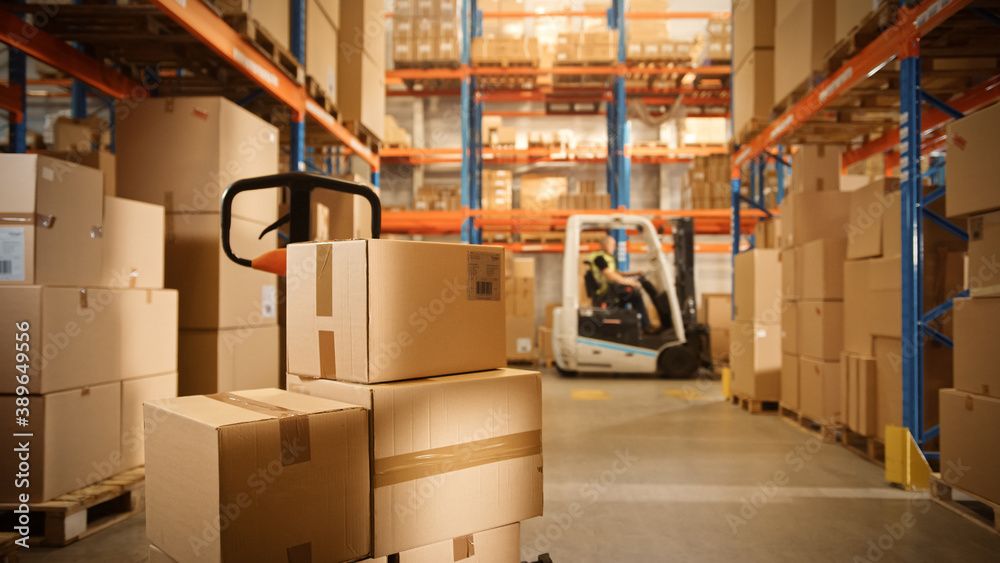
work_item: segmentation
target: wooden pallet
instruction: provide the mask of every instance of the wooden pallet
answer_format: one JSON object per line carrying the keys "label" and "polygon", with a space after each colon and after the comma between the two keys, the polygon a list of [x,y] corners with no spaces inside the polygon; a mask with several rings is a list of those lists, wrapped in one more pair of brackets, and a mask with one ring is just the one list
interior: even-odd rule
{"label": "wooden pallet", "polygon": [[372,132],[366,127],[359,122],[351,120],[343,123],[344,127],[362,143],[374,152],[378,152],[381,143],[380,139],[381,135],[377,135]]}
{"label": "wooden pallet", "polygon": [[20,536],[18,533],[2,532],[0,535],[0,563],[18,563],[20,560],[18,546],[15,542]]}
{"label": "wooden pallet", "polygon": [[746,143],[750,141],[755,137],[769,125],[769,121],[753,118],[738,131],[734,137],[734,142],[739,143]]}
{"label": "wooden pallet", "polygon": [[565,241],[565,232],[532,232],[530,233],[521,233],[521,242],[528,244],[563,244]]}
{"label": "wooden pallet", "polygon": [[[145,509],[145,470],[143,466],[116,475],[95,485],[89,486],[45,502],[29,503],[32,534],[28,544],[55,547],[65,546],[99,532]],[[1,503],[0,510],[8,514],[17,508],[16,503]]]}
{"label": "wooden pallet", "polygon": [[[553,86],[557,86],[581,88],[603,88],[612,83],[615,75],[607,74],[588,74],[582,72],[578,74],[552,74],[552,82]],[[605,68],[610,66],[614,66],[618,63],[610,61],[566,61],[560,62],[557,66],[562,68],[571,67],[581,69],[585,69],[589,67],[598,68]]]}
{"label": "wooden pallet", "polygon": [[[483,89],[489,90],[504,89],[533,89],[537,82],[538,74],[512,74],[510,75],[476,75],[478,85]],[[517,68],[534,69],[538,66],[537,61],[529,61],[502,59],[491,61],[480,61],[475,64],[476,68]]]}
{"label": "wooden pallet", "polygon": [[863,436],[844,426],[841,432],[841,443],[845,448],[859,456],[881,467],[885,467],[885,447],[883,442],[872,436]]}
{"label": "wooden pallet", "polygon": [[[981,527],[994,533],[1000,535],[1000,505],[957,487],[948,484],[942,479],[941,474],[936,473],[931,475],[930,484],[930,490],[933,500],[944,507]],[[956,491],[965,496],[970,499],[956,499],[954,494]]]}
{"label": "wooden pallet", "polygon": [[247,13],[225,15],[224,19],[237,33],[255,47],[290,78],[299,84],[305,84],[305,71],[303,66],[288,48],[278,43],[275,39],[257,20],[253,19]]}
{"label": "wooden pallet", "polygon": [[899,4],[898,0],[889,0],[882,3],[851,30],[847,34],[827,52],[825,70],[827,75],[831,75],[842,67],[843,63],[855,55],[874,40],[886,29],[895,23]]}
{"label": "wooden pallet", "polygon": [[779,416],[784,420],[793,426],[808,433],[821,438],[824,443],[836,443],[841,426],[840,424],[818,421],[784,405],[779,403]]}
{"label": "wooden pallet", "polygon": [[730,399],[731,403],[752,414],[773,414],[777,412],[779,403],[777,401],[763,400],[757,399],[741,394],[733,393]]}
{"label": "wooden pallet", "polygon": [[824,77],[818,73],[809,76],[796,87],[773,107],[772,114],[776,118],[795,105],[811,92],[814,87],[822,82]]}
{"label": "wooden pallet", "polygon": [[306,90],[309,96],[321,106],[337,120],[338,115],[336,105],[318,80],[311,76],[306,75]]}

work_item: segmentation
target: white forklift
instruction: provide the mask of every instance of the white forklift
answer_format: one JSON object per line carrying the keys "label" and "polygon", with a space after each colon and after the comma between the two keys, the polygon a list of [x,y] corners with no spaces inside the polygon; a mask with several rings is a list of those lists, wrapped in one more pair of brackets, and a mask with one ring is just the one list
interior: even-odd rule
{"label": "white forklift", "polygon": [[[553,346],[557,370],[564,376],[574,376],[579,373],[652,374],[670,378],[690,378],[704,367],[712,367],[707,326],[697,324],[693,264],[694,255],[693,224],[690,218],[677,220],[673,226],[676,274],[662,252],[660,237],[651,221],[644,217],[629,215],[576,215],[569,217],[566,228],[563,272],[562,305],[554,311]],[[661,324],[655,331],[643,331],[639,311],[604,300],[595,304],[596,284],[588,262],[586,272],[580,272],[580,237],[585,230],[632,229],[639,232],[647,249],[646,269],[638,280],[654,306]],[[580,305],[579,284],[580,276],[585,276],[588,305]]]}

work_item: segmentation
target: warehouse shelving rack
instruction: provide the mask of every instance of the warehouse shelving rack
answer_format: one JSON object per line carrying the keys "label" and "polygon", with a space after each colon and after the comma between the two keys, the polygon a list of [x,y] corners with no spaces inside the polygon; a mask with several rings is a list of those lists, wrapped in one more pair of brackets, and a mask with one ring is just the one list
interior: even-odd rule
{"label": "warehouse shelving rack", "polygon": [[[372,184],[379,184],[380,161],[377,147],[366,145],[306,93],[305,86],[292,78],[227,25],[222,18],[201,1],[149,0],[145,3],[125,6],[107,5],[9,5],[0,11],[0,40],[10,46],[10,77],[8,86],[0,86],[0,106],[10,112],[10,147],[15,152],[26,152],[26,131],[22,117],[27,104],[26,89],[25,55],[33,57],[72,76],[71,96],[74,116],[86,114],[86,85],[115,100],[132,100],[162,93],[166,95],[202,94],[239,96],[237,92],[245,92],[241,105],[259,104],[263,108],[279,106],[290,110],[289,151],[293,169],[306,170],[307,145],[322,146],[342,145],[370,166]],[[291,0],[290,50],[301,64],[305,61],[305,0]],[[88,25],[99,31],[76,39],[81,44],[101,46],[106,58],[113,58],[120,70],[146,67],[138,81],[75,48],[65,41],[81,34]],[[178,68],[170,71],[158,69],[154,54],[177,56],[162,45],[149,45],[157,42],[183,46],[184,52],[194,58],[176,61]],[[228,76],[232,69],[240,79],[230,76],[227,84],[212,83],[203,77],[184,73],[184,65],[198,65]],[[169,30],[167,34],[136,37],[136,19],[144,21],[155,20],[158,29]],[[39,27],[26,22],[9,9],[34,14],[47,24]],[[117,43],[133,47],[133,53],[127,48],[113,49],[108,46]],[[202,48],[194,50],[192,42]]]}
{"label": "warehouse shelving rack", "polygon": [[[939,426],[925,428],[924,397],[924,339],[926,335],[951,348],[953,342],[928,324],[952,308],[951,299],[925,312],[923,306],[923,220],[930,220],[967,241],[969,236],[963,230],[926,207],[946,193],[943,185],[924,196],[921,179],[930,176],[940,177],[944,162],[934,161],[929,170],[921,173],[921,158],[943,148],[944,134],[934,133],[947,122],[1000,99],[1000,75],[994,76],[970,89],[956,93],[953,87],[941,86],[937,94],[930,92],[922,77],[948,74],[922,70],[921,43],[934,37],[933,33],[960,33],[965,40],[976,37],[979,26],[990,30],[979,35],[990,41],[1000,20],[993,11],[998,3],[972,0],[925,0],[910,8],[900,7],[896,22],[805,95],[799,102],[780,115],[750,141],[736,148],[732,160],[732,221],[740,221],[742,202],[760,208],[758,194],[763,166],[768,158],[778,161],[779,169],[788,163],[770,148],[795,142],[846,142],[867,133],[880,135],[844,154],[843,167],[886,152],[888,168],[897,161],[900,167],[902,230],[902,371],[903,423],[928,459],[939,459],[938,452],[926,451],[927,444],[939,435]],[[839,127],[836,107],[868,81],[877,80],[884,74],[890,74],[889,85],[896,81],[898,106],[893,122],[877,122],[858,127]],[[751,197],[741,196],[741,169],[750,165]],[[740,240],[735,230],[732,248],[734,258],[739,251]],[[928,56],[950,50],[929,48]],[[898,61],[899,70],[885,68],[893,61]],[[961,49],[951,48],[952,56],[963,56]],[[982,52],[966,51],[967,56],[978,56]],[[932,107],[922,112],[923,102]],[[954,23],[954,29],[948,29],[945,23]],[[836,116],[831,122],[827,114]],[[891,154],[898,148],[898,157]]]}

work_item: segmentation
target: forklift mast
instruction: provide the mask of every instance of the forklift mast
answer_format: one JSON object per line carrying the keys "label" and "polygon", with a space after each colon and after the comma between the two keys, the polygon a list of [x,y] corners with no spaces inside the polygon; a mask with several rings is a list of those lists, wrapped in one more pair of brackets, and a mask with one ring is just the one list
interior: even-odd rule
{"label": "forklift mast", "polygon": [[676,291],[683,321],[686,328],[697,324],[697,304],[695,282],[695,275],[694,226],[692,218],[686,217],[677,219],[673,223],[673,239],[676,276],[675,281]]}

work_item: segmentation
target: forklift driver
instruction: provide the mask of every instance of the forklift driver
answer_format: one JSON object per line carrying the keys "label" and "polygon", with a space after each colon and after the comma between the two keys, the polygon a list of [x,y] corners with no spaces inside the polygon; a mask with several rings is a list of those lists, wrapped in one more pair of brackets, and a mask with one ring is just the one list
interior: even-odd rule
{"label": "forklift driver", "polygon": [[638,280],[632,279],[642,274],[638,272],[617,272],[617,263],[615,258],[616,242],[615,238],[609,235],[602,242],[601,249],[590,254],[588,260],[591,265],[593,275],[599,286],[594,297],[594,306],[610,305],[625,306],[629,305],[640,314],[642,330],[647,333],[651,332],[651,323],[646,311],[641,292],[641,285]]}

